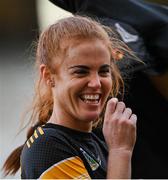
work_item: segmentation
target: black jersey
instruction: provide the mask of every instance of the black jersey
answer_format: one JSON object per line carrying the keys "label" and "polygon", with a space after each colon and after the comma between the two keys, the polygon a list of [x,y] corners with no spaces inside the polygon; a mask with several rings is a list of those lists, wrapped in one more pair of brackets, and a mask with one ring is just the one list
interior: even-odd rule
{"label": "black jersey", "polygon": [[24,179],[58,179],[82,178],[87,179],[102,179],[106,178],[107,151],[107,148],[104,142],[99,139],[94,133],[87,133],[74,130],[58,125],[49,123],[45,125],[36,129],[30,139],[26,142],[21,155],[21,177]]}

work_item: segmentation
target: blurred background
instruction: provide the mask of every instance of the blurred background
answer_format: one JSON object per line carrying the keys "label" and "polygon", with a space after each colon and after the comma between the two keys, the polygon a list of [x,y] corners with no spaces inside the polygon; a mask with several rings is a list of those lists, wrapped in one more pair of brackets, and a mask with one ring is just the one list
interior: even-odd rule
{"label": "blurred background", "polygon": [[[27,0],[29,1],[17,0],[13,1],[9,0],[0,0],[0,68],[0,169],[4,162],[4,161],[12,150],[18,146],[24,143],[26,136],[25,130],[18,134],[20,125],[21,115],[30,103],[33,95],[34,85],[34,79],[35,75],[34,70],[34,42],[37,40],[40,29],[41,30],[58,19],[67,16],[71,16],[71,14],[55,6],[47,0]],[[20,171],[14,176],[11,177],[9,176],[5,178],[20,178]],[[166,0],[154,0],[158,3],[168,4]],[[2,180],[3,176],[2,171],[0,171],[0,177]]]}
{"label": "blurred background", "polygon": [[[4,161],[12,150],[18,146],[24,143],[26,136],[26,132],[24,129],[20,134],[16,135],[19,131],[22,112],[24,112],[30,103],[33,95],[34,85],[34,79],[35,75],[34,70],[34,42],[37,40],[40,29],[42,29],[59,18],[70,15],[70,14],[58,8],[51,3],[46,0],[27,0],[29,1],[17,0],[12,1],[10,0],[1,0],[0,3],[0,69],[0,169],[4,162]],[[20,178],[20,172],[13,176],[9,176],[5,178]],[[0,178],[4,178],[1,170],[0,172]]]}

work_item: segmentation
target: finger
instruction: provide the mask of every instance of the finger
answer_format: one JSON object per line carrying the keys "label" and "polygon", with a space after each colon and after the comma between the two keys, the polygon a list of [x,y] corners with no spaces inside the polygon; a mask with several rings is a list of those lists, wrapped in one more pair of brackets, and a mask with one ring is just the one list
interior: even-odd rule
{"label": "finger", "polygon": [[121,113],[124,111],[125,107],[125,103],[120,101],[119,103],[118,101],[116,108],[116,112]]}
{"label": "finger", "polygon": [[115,111],[118,100],[117,98],[111,98],[108,102],[106,107],[105,116],[105,120],[109,119],[114,112]]}
{"label": "finger", "polygon": [[137,120],[137,116],[134,114],[132,114],[130,118],[130,120],[134,123],[132,124],[136,124]]}
{"label": "finger", "polygon": [[130,119],[130,118],[132,114],[132,110],[129,108],[125,108],[125,109],[122,115],[122,119]]}

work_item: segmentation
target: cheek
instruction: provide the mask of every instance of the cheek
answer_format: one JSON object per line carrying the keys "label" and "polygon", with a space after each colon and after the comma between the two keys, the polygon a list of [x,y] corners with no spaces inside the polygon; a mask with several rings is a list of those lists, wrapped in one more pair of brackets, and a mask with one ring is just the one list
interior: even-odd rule
{"label": "cheek", "polygon": [[66,84],[61,84],[57,83],[55,88],[53,90],[54,98],[56,99],[60,99],[60,97],[64,98],[66,90]]}
{"label": "cheek", "polygon": [[104,83],[105,91],[107,95],[109,95],[112,89],[112,79],[110,78],[104,81]]}
{"label": "cheek", "polygon": [[55,98],[57,98],[64,101],[64,100],[67,101],[71,99],[72,94],[74,94],[75,88],[73,87],[76,87],[76,84],[72,83],[69,79],[69,81],[67,81],[64,83],[58,84],[54,91],[55,91]]}

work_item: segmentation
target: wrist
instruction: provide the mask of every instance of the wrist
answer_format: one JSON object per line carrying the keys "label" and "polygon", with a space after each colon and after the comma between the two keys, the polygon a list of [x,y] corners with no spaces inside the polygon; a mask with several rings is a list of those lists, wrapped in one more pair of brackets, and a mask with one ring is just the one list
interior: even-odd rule
{"label": "wrist", "polygon": [[110,149],[109,150],[109,154],[113,154],[119,156],[119,155],[122,156],[126,156],[131,157],[132,155],[132,150],[129,150],[121,148],[112,148]]}
{"label": "wrist", "polygon": [[131,175],[131,165],[132,151],[123,149],[111,149],[109,150],[108,161],[108,166],[107,179],[130,179]]}

